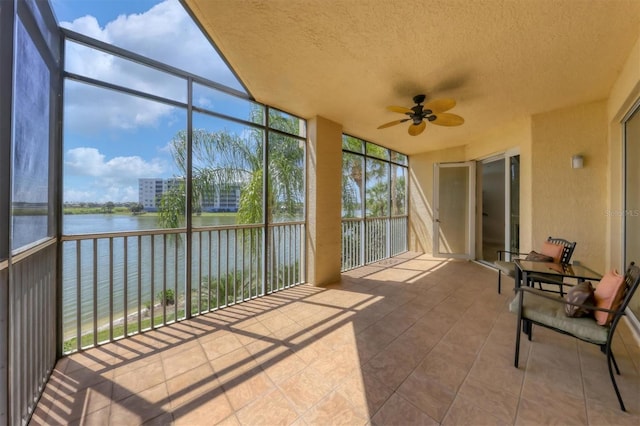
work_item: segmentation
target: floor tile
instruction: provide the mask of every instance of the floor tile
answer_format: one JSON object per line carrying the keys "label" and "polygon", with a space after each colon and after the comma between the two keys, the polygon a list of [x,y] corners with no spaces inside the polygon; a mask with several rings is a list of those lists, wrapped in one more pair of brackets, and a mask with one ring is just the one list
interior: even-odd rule
{"label": "floor tile", "polygon": [[438,422],[417,408],[397,394],[393,394],[380,410],[376,413],[372,420],[372,425],[388,425],[393,426],[422,425],[426,426],[439,424]]}
{"label": "floor tile", "polygon": [[302,371],[287,379],[277,386],[292,402],[297,412],[304,413],[317,403],[331,391],[332,387],[329,383],[325,382],[324,378],[321,374],[311,367],[307,367]]}
{"label": "floor tile", "polygon": [[299,415],[285,396],[280,390],[275,388],[263,397],[257,400],[238,411],[236,415],[241,424],[250,425],[288,425],[294,423],[299,417]]}
{"label": "floor tile", "polygon": [[531,424],[640,425],[640,345],[624,324],[614,338],[614,350],[623,375],[616,377],[629,412],[620,411],[608,374],[605,357],[596,347],[536,326],[531,343],[522,336],[519,368],[514,368],[515,316],[507,311],[511,293],[496,294],[496,272],[476,263],[435,259],[410,253],[343,274],[343,280],[321,288],[299,286],[59,359],[31,419],[30,425],[274,425],[404,425]]}
{"label": "floor tile", "polygon": [[368,422],[368,418],[363,416],[361,412],[358,412],[342,394],[336,392],[332,392],[304,415],[305,424],[322,426],[327,425],[366,425]]}

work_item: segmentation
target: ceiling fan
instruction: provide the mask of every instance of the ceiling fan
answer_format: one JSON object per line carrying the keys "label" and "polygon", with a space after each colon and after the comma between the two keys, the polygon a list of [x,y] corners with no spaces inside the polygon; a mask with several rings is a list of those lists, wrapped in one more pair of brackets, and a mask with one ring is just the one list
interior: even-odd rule
{"label": "ceiling fan", "polygon": [[388,111],[401,113],[407,115],[409,118],[397,120],[379,126],[378,129],[390,127],[407,121],[412,120],[412,124],[408,127],[408,133],[413,136],[421,134],[424,130],[428,121],[441,126],[457,126],[464,123],[464,119],[456,114],[445,113],[456,105],[456,101],[452,99],[437,99],[430,101],[423,105],[426,97],[424,94],[413,96],[413,101],[417,104],[411,108],[396,106],[387,106]]}

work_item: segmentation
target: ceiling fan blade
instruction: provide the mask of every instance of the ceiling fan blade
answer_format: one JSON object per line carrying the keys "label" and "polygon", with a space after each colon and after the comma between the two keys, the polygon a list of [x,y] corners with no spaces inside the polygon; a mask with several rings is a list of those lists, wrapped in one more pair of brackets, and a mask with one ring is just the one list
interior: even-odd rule
{"label": "ceiling fan blade", "polygon": [[417,124],[412,124],[408,129],[408,133],[413,136],[415,136],[421,134],[424,130],[426,126],[426,121],[422,121],[422,122],[416,125]]}
{"label": "ceiling fan blade", "polygon": [[462,117],[455,114],[447,113],[441,113],[435,115],[436,118],[432,122],[435,124],[443,126],[458,126],[463,124],[464,120]]}
{"label": "ceiling fan blade", "polygon": [[424,105],[423,109],[428,109],[435,113],[441,113],[447,111],[451,109],[456,105],[456,101],[453,99],[437,99],[428,102]]}
{"label": "ceiling fan blade", "polygon": [[381,129],[393,126],[404,122],[409,120],[409,118],[405,119],[402,119],[389,122],[379,126],[378,129]]}
{"label": "ceiling fan blade", "polygon": [[405,114],[406,113],[413,113],[413,110],[409,108],[397,106],[388,106],[387,108],[389,111],[401,113]]}

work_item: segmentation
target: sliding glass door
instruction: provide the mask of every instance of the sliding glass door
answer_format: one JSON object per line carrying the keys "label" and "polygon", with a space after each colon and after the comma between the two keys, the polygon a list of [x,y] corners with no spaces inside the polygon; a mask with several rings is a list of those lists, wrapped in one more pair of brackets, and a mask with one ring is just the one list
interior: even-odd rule
{"label": "sliding glass door", "polygon": [[[632,111],[624,122],[624,156],[625,160],[624,185],[625,183],[624,196],[623,222],[624,230],[624,259],[625,265],[632,261],[640,263],[640,103]],[[640,293],[636,293],[629,306],[636,318],[640,318]]]}
{"label": "sliding glass door", "polygon": [[490,264],[498,259],[498,250],[519,251],[519,226],[520,180],[520,157],[516,150],[512,150],[500,155],[482,160],[477,162],[477,193],[478,201],[477,224],[477,260]]}

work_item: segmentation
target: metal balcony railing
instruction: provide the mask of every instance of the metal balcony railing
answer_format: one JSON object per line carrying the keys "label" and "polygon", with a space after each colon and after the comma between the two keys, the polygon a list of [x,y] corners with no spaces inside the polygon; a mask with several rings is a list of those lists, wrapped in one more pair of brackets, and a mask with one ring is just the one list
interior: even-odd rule
{"label": "metal balcony railing", "polygon": [[[26,424],[37,402],[55,363],[56,357],[55,333],[56,325],[56,240],[52,238],[39,242],[31,248],[14,255],[10,262],[0,262],[0,295],[7,297],[8,315],[8,322],[0,321],[4,328],[2,332],[8,332],[8,352],[9,368],[5,369],[7,360],[0,360],[0,375],[8,373],[8,393],[13,396],[8,401],[10,406],[2,408],[13,413],[17,424]],[[12,279],[9,286],[9,273]]]}
{"label": "metal balcony railing", "polygon": [[389,218],[347,219],[342,219],[342,255],[341,270],[345,271],[397,255],[407,250],[407,216]]}
{"label": "metal balcony railing", "polygon": [[304,282],[305,232],[303,222],[268,225],[266,239],[263,225],[253,225],[195,228],[191,235],[191,263],[186,265],[187,234],[184,230],[168,229],[84,235],[62,236],[63,263],[62,320],[64,353],[80,350],[218,309],[296,285]]}

